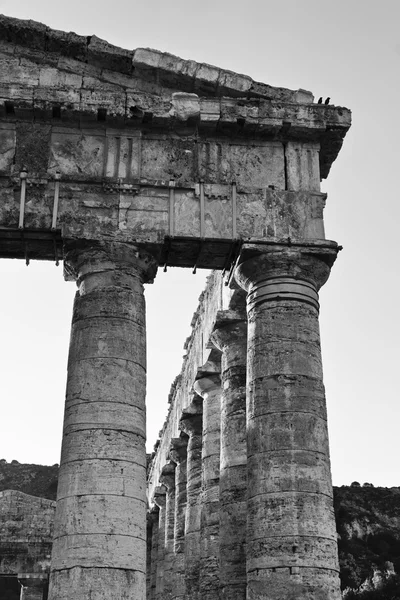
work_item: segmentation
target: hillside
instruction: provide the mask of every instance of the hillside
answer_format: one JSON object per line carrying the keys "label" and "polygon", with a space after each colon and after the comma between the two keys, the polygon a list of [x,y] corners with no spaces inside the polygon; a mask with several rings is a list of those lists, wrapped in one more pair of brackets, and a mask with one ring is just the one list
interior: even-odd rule
{"label": "hillside", "polygon": [[58,465],[48,466],[29,464],[21,464],[16,461],[8,463],[3,459],[0,462],[0,491],[9,490],[14,490],[23,492],[30,495],[55,500],[56,498],[58,474]]}
{"label": "hillside", "polygon": [[345,596],[347,600],[400,600],[400,488],[375,488],[367,483],[362,487],[357,484],[350,485],[334,489],[335,509],[338,537],[339,555],[342,586],[342,590],[357,590],[357,593],[347,592]]}

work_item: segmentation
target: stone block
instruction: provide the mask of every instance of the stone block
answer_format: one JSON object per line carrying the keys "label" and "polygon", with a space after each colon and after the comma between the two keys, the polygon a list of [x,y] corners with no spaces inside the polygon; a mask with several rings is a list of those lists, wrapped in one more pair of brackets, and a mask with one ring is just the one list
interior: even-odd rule
{"label": "stone block", "polygon": [[87,56],[89,63],[95,66],[112,70],[130,75],[132,72],[132,51],[126,50],[115,46],[101,39],[94,35],[88,37]]}
{"label": "stone block", "polygon": [[199,97],[195,94],[191,94],[178,92],[172,95],[172,105],[171,114],[179,120],[184,121],[190,118],[193,119],[197,119],[200,115],[200,106]]}

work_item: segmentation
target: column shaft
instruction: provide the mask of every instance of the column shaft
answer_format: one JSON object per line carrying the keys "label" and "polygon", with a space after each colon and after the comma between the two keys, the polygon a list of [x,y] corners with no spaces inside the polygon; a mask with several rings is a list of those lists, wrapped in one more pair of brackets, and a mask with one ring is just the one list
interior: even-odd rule
{"label": "column shaft", "polygon": [[167,488],[166,497],[165,538],[164,567],[164,600],[171,600],[173,596],[174,590],[173,582],[174,576],[174,568],[173,564],[174,552],[174,535],[175,513],[175,473],[176,463],[171,462],[164,466],[161,472],[160,481]]}
{"label": "column shaft", "polygon": [[70,345],[64,425],[51,569],[49,599],[54,600],[101,600],[115,596],[115,589],[121,599],[143,600],[145,596],[146,541],[146,506],[145,487],[146,465],[145,442],[145,372],[146,368],[144,282],[148,270],[155,272],[156,265],[148,256],[142,257],[136,249],[124,244],[84,245],[69,247],[65,261],[66,267],[77,279],[79,288],[74,305]]}
{"label": "column shaft", "polygon": [[199,588],[200,566],[200,530],[201,508],[201,479],[202,425],[201,400],[196,398],[196,405],[192,407],[193,412],[188,412],[184,411],[180,423],[180,429],[186,433],[189,437],[187,449],[187,501],[185,525],[185,572],[186,600],[201,600]]}
{"label": "column shaft", "polygon": [[154,499],[155,503],[159,508],[158,538],[157,547],[156,583],[155,596],[156,600],[162,600],[164,597],[164,580],[165,558],[165,541],[166,519],[166,489],[163,485],[156,488]]}
{"label": "column shaft", "polygon": [[199,378],[194,385],[195,391],[203,397],[203,422],[202,445],[202,490],[201,494],[202,502],[200,528],[200,591],[202,600],[217,600],[219,595],[219,495],[220,459],[220,425],[221,413],[220,409],[221,391],[221,384],[219,375],[205,373],[203,369],[198,374]]}
{"label": "column shaft", "polygon": [[153,524],[150,512],[147,515],[146,550],[146,600],[150,600],[151,592],[151,565],[152,543],[152,534]]}
{"label": "column shaft", "polygon": [[156,581],[157,573],[158,551],[159,527],[159,508],[156,506],[150,514],[151,516],[152,527],[151,534],[151,547],[150,568],[149,595],[148,593],[149,600],[155,600],[156,596]]}
{"label": "column shaft", "polygon": [[220,559],[220,578],[221,600],[246,600],[246,529],[247,507],[247,456],[246,433],[246,367],[247,345],[247,325],[244,314],[231,310],[218,312],[211,340],[222,352],[221,361],[222,394],[221,401],[221,454],[220,477],[220,533],[219,537]]}
{"label": "column shaft", "polygon": [[308,599],[319,600],[340,600],[337,547],[330,470],[327,424],[319,335],[317,291],[329,276],[329,266],[337,255],[334,251],[317,254],[295,250],[281,249],[245,260],[238,268],[238,279],[248,291],[248,359],[247,382],[248,489],[247,554],[248,600]]}
{"label": "column shaft", "polygon": [[174,553],[173,570],[174,574],[173,583],[173,600],[184,600],[186,592],[185,579],[185,518],[187,503],[187,451],[188,437],[182,433],[180,438],[173,438],[171,442],[170,457],[176,462],[175,477],[175,508],[174,531]]}

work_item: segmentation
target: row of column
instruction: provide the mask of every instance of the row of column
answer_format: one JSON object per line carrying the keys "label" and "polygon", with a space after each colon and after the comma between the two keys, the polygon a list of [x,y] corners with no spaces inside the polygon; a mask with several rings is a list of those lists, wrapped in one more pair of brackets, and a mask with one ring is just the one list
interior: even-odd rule
{"label": "row of column", "polygon": [[240,600],[290,599],[339,600],[340,591],[318,322],[318,290],[327,279],[338,249],[334,243],[303,246],[244,245],[235,272],[236,281],[246,293],[247,321],[239,306],[218,314],[211,340],[221,353],[221,365],[207,364],[201,369],[180,420],[180,437],[171,441],[170,461],[163,468],[154,500],[157,507],[149,516],[146,544],[145,449],[145,316],[143,283],[154,278],[157,265],[150,255],[130,245],[119,243],[83,243],[67,246],[65,269],[78,281],[71,335],[64,428],[49,595],[50,600],[106,600],[144,600],[146,592],[150,600],[172,599],[201,600],[218,598]]}
{"label": "row of column", "polygon": [[[318,319],[319,305],[317,291],[327,278],[336,253],[330,245],[317,249],[280,249],[259,254],[251,246],[236,270],[236,278],[246,293],[246,314],[240,305],[218,313],[211,340],[221,353],[220,367],[210,364],[201,367],[193,387],[196,395],[181,416],[179,444],[187,443],[187,477],[186,494],[176,495],[177,479],[160,477],[160,483],[164,483],[166,497],[175,493],[175,511],[164,515],[167,520],[179,514],[181,531],[185,512],[185,536],[178,549],[185,572],[178,593],[174,583],[174,557],[159,567],[169,588],[148,588],[148,600],[184,598],[188,600],[265,600],[292,599],[339,600],[340,594],[336,531],[333,509],[325,397],[324,393]],[[175,545],[162,534],[157,543],[172,549]],[[164,527],[161,504],[155,499],[159,507],[159,531]],[[170,473],[177,464],[172,451],[168,468]],[[162,560],[162,551],[158,550],[157,561]]]}

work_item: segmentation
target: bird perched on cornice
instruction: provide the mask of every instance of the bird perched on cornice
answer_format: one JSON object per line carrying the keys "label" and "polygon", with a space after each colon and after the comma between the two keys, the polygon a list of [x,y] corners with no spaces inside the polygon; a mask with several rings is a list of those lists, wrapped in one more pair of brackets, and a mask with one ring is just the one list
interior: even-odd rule
{"label": "bird perched on cornice", "polygon": [[322,104],[323,99],[321,96],[318,101],[318,104]]}
{"label": "bird perched on cornice", "polygon": [[325,104],[325,105],[329,105],[330,99],[330,97],[328,97],[327,99],[326,97]]}

